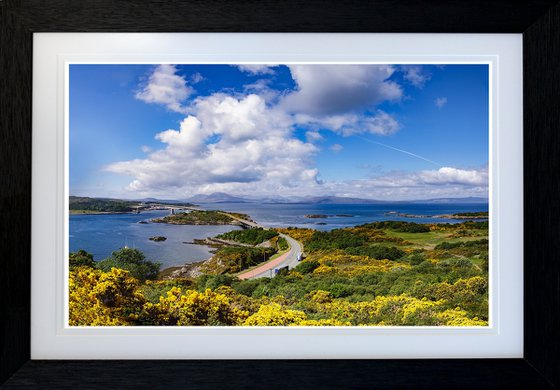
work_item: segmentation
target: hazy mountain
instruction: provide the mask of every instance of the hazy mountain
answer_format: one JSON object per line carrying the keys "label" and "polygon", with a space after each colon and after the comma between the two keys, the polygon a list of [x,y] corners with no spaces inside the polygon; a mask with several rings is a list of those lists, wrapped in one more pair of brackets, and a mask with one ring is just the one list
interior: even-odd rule
{"label": "hazy mountain", "polygon": [[375,204],[398,203],[416,203],[433,204],[437,203],[446,204],[479,204],[488,203],[488,199],[479,197],[449,198],[441,198],[422,200],[398,201],[389,201],[370,199],[349,197],[329,196],[284,197],[278,196],[274,197],[258,197],[242,195],[236,196],[224,193],[217,192],[207,195],[199,194],[187,199],[188,202],[201,203],[272,203],[281,204],[285,203],[328,204]]}
{"label": "hazy mountain", "polygon": [[[389,201],[370,199],[349,197],[329,196],[310,196],[300,197],[294,196],[286,197],[278,196],[260,197],[244,195],[231,195],[226,193],[216,192],[211,194],[198,194],[188,199],[182,200],[165,200],[153,198],[147,198],[131,200],[124,200],[129,201],[160,203],[175,204],[188,206],[198,203],[249,203],[282,204],[304,203],[305,204],[385,204],[389,203],[393,204],[397,203],[436,204],[487,204],[489,199],[480,197],[446,198],[438,198],[422,200],[396,201]],[[71,196],[70,203],[71,203],[83,198]],[[118,199],[94,198],[90,198],[100,200],[120,200]]]}
{"label": "hazy mountain", "polygon": [[321,197],[306,197],[302,199],[301,203],[322,204],[376,204],[389,203],[386,201],[377,200],[371,199],[357,198],[349,197],[327,196]]}
{"label": "hazy mountain", "polygon": [[208,195],[198,194],[186,200],[190,202],[201,203],[244,203],[251,202],[251,200],[219,192],[216,192]]}
{"label": "hazy mountain", "polygon": [[193,204],[189,202],[178,200],[168,200],[153,198],[144,198],[142,199],[136,199],[136,201],[138,201],[146,203],[152,203],[171,204],[175,204],[179,205],[188,206],[190,205],[193,206]]}
{"label": "hazy mountain", "polygon": [[301,197],[297,197],[293,196],[289,197],[276,196],[260,197],[246,196],[242,197],[248,202],[255,203],[276,204],[280,204],[297,203],[301,201]]}

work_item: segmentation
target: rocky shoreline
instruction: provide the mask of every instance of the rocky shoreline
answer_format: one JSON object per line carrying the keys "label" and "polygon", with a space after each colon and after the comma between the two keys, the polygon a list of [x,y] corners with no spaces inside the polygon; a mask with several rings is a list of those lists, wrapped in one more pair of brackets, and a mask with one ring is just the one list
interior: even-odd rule
{"label": "rocky shoreline", "polygon": [[165,269],[161,271],[159,279],[166,280],[186,278],[195,278],[202,275],[201,268],[208,259],[203,261],[192,263],[185,264],[182,266],[170,267]]}

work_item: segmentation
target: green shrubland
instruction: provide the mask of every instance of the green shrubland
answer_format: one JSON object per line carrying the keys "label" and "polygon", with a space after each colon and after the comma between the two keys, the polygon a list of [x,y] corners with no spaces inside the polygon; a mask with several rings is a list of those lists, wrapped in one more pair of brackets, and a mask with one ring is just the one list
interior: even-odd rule
{"label": "green shrubland", "polygon": [[[205,273],[195,278],[164,280],[151,280],[145,272],[137,273],[130,261],[116,262],[121,256],[115,256],[111,266],[92,267],[85,253],[74,254],[70,277],[70,323],[76,325],[186,325],[265,326],[484,326],[488,324],[488,222],[467,222],[456,224],[417,224],[390,221],[374,223],[326,232],[318,232],[311,229],[276,229],[303,243],[306,256],[294,269],[271,278],[240,280],[234,274],[271,256],[277,249],[254,247],[221,247],[212,261],[205,264]],[[264,231],[232,234],[229,239],[251,243],[266,239]]]}

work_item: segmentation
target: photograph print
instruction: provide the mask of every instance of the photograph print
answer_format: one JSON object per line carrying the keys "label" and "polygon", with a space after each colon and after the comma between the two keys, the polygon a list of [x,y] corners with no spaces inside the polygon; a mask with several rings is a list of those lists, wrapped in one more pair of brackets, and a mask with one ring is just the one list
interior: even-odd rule
{"label": "photograph print", "polygon": [[308,63],[262,64],[68,64],[68,274],[68,326],[193,326],[484,327],[489,326],[489,68],[488,64]]}

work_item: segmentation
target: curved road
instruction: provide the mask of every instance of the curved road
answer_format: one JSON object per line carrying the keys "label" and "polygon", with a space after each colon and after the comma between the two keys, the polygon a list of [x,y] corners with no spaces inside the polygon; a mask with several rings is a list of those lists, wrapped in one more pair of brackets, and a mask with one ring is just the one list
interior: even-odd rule
{"label": "curved road", "polygon": [[254,279],[264,277],[270,277],[275,275],[274,270],[288,266],[291,270],[299,263],[298,258],[302,253],[302,248],[299,242],[287,235],[279,233],[281,237],[285,238],[290,246],[290,250],[286,253],[273,260],[272,260],[253,269],[242,273],[238,275],[238,279]]}
{"label": "curved road", "polygon": [[[273,260],[267,262],[253,269],[237,275],[239,279],[254,279],[264,277],[273,277],[275,274],[274,270],[288,266],[291,270],[299,263],[298,258],[302,255],[303,251],[300,243],[291,237],[285,234],[279,233],[281,237],[285,238],[290,246],[290,250],[286,253]],[[220,213],[228,216],[233,219],[238,221],[247,226],[254,228],[258,228],[269,229],[269,228],[264,227],[253,221],[248,221],[226,212],[221,211]]]}

